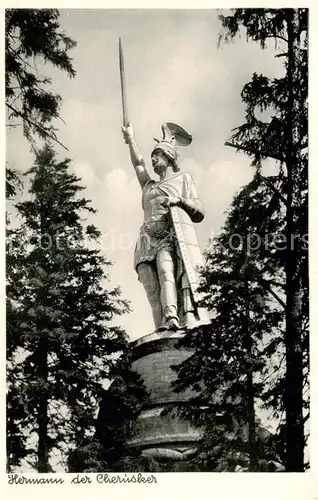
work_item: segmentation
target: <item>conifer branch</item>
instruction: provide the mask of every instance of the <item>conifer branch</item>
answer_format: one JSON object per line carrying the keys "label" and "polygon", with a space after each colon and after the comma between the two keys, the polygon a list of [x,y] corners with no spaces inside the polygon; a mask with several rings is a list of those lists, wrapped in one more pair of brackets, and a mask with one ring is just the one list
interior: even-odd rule
{"label": "conifer branch", "polygon": [[286,205],[287,205],[287,201],[282,195],[276,187],[265,177],[260,174],[259,173],[260,178],[264,181],[267,186],[274,191],[281,201]]}
{"label": "conifer branch", "polygon": [[264,285],[267,290],[277,301],[283,308],[285,311],[286,309],[286,305],[284,302],[272,289],[269,282],[263,278],[261,278],[259,277],[260,282]]}
{"label": "conifer branch", "polygon": [[24,113],[21,112],[13,107],[8,103],[6,103],[6,106],[14,113],[20,116],[21,118],[32,126],[36,128],[42,133],[57,143],[61,146],[66,150],[69,151],[67,147],[60,142],[55,136],[51,134],[38,124],[32,120],[26,117]]}
{"label": "conifer branch", "polygon": [[277,39],[282,41],[286,43],[288,43],[288,40],[281,35],[266,35],[266,39],[270,38],[274,38],[276,41]]}
{"label": "conifer branch", "polygon": [[226,147],[227,146],[250,153],[255,155],[259,155],[268,158],[272,158],[276,160],[281,162],[285,162],[285,158],[282,156],[274,155],[265,151],[247,147],[245,146],[234,144],[227,141],[225,143]]}

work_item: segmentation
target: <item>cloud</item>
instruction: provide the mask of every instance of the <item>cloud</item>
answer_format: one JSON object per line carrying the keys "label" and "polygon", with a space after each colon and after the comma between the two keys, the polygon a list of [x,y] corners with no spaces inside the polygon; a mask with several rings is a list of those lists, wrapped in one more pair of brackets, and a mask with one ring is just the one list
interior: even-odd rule
{"label": "cloud", "polygon": [[82,179],[83,186],[84,184],[88,190],[89,189],[90,189],[96,184],[97,180],[96,174],[93,168],[88,162],[82,161],[76,161],[73,166],[73,169],[75,173],[78,177]]}

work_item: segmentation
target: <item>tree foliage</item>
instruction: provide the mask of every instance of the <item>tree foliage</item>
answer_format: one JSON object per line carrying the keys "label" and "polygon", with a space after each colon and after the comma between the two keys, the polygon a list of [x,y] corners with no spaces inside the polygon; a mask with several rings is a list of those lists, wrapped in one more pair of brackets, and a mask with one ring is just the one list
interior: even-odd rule
{"label": "tree foliage", "polygon": [[126,443],[134,436],[134,423],[148,399],[148,394],[141,376],[131,368],[131,349],[127,349],[117,364],[114,373],[114,378],[109,388],[104,391],[100,400],[99,409],[95,424],[95,433],[92,442],[87,446],[75,450],[70,454],[68,462],[70,472],[86,472],[109,471],[132,472],[139,467],[141,457],[139,453],[133,453]]}
{"label": "tree foliage", "polygon": [[[244,86],[241,95],[246,110],[244,123],[234,130],[229,144],[251,156],[256,175],[253,180],[234,200],[224,229],[207,255],[207,265],[203,273],[204,302],[214,315],[210,326],[202,329],[191,340],[187,334],[185,341],[196,351],[179,369],[179,381],[180,385],[194,384],[201,392],[194,414],[190,406],[190,415],[206,420],[206,452],[214,471],[224,459],[227,435],[232,436],[228,449],[232,452],[244,444],[244,440],[233,441],[232,416],[247,427],[247,450],[250,471],[261,464],[259,450],[254,446],[258,440],[255,413],[256,405],[272,407],[274,417],[279,418],[277,429],[279,440],[278,454],[287,471],[302,471],[304,467],[304,424],[308,416],[308,344],[308,250],[307,246],[308,188],[307,168],[308,126],[307,96],[308,92],[308,9],[233,9],[230,15],[220,15],[223,31],[219,39],[228,41],[244,34],[265,49],[270,45],[282,62],[282,77],[273,78],[254,72],[251,81]],[[240,251],[230,251],[228,243],[235,233],[246,243],[259,240],[260,244],[255,250],[244,243]],[[277,173],[269,177],[263,173],[265,159],[277,160]],[[220,434],[213,424],[221,418],[229,422]],[[226,395],[230,390],[238,398],[227,402]],[[220,448],[215,449],[219,440]]]}
{"label": "tree foliage", "polygon": [[113,380],[109,388],[102,393],[99,405],[99,411],[95,423],[95,432],[91,441],[73,450],[68,457],[68,472],[129,471],[133,471],[128,467],[137,467],[138,454],[133,455],[126,442],[133,436],[133,423],[138,416],[143,406],[147,402],[148,394],[143,381],[139,374],[132,369],[130,348],[127,348],[114,368],[113,373]]}
{"label": "tree foliage", "polygon": [[[280,189],[285,195],[285,221],[286,251],[282,254],[284,258],[286,305],[285,320],[286,375],[284,384],[285,434],[286,455],[285,459],[286,471],[302,471],[304,467],[304,447],[305,443],[304,428],[304,407],[308,405],[304,398],[304,389],[307,390],[308,354],[308,250],[305,242],[308,231],[308,82],[308,9],[234,9],[232,16],[222,16],[221,21],[227,37],[233,38],[240,33],[241,27],[245,30],[247,38],[258,41],[264,49],[273,39],[275,43],[276,57],[283,58],[283,74],[281,78],[269,78],[255,72],[252,80],[243,87],[242,99],[246,106],[246,119],[244,124],[237,128],[232,137],[233,142],[253,156],[253,164],[260,170],[262,157],[280,159],[280,168],[278,174],[281,185]],[[261,116],[264,110],[271,111],[271,118],[267,121]]]}
{"label": "tree foliage", "polygon": [[[196,461],[202,470],[215,471],[252,470],[274,470],[279,467],[280,441],[281,393],[276,388],[283,375],[284,358],[283,347],[283,293],[282,268],[279,251],[272,244],[272,250],[268,248],[272,242],[264,243],[264,235],[270,234],[272,238],[279,235],[281,216],[281,203],[278,197],[274,202],[272,192],[258,175],[234,197],[224,228],[206,253],[206,264],[202,272],[201,291],[204,297],[202,304],[210,310],[212,319],[210,324],[199,328],[196,332],[189,331],[181,344],[193,350],[193,355],[176,368],[178,372],[177,391],[189,386],[199,393],[182,411],[205,431]],[[266,431],[258,416],[264,409],[274,414],[277,432],[273,434]],[[277,220],[273,219],[273,211],[277,216]]]}
{"label": "tree foliage", "polygon": [[[70,160],[57,161],[52,146],[47,145],[37,154],[35,164],[28,173],[31,183],[29,200],[17,203],[16,207],[22,220],[22,227],[9,235],[8,244],[18,242],[19,232],[23,231],[22,252],[8,252],[8,278],[7,289],[8,303],[7,316],[9,361],[14,360],[8,368],[8,422],[7,426],[9,458],[11,464],[18,465],[26,452],[40,472],[50,471],[50,455],[57,450],[63,453],[75,446],[82,446],[94,433],[96,412],[99,399],[103,392],[102,381],[114,375],[118,357],[127,347],[127,338],[123,329],[110,325],[114,316],[128,311],[128,304],[119,298],[120,290],[106,288],[107,279],[106,269],[110,264],[98,248],[100,233],[94,225],[86,223],[83,215],[95,212],[86,198],[79,195],[83,189],[77,177],[69,171]],[[18,451],[14,440],[18,433],[24,443]]]}
{"label": "tree foliage", "polygon": [[72,78],[76,75],[68,52],[77,44],[60,29],[59,18],[59,11],[55,9],[7,9],[5,15],[5,91],[8,122],[8,126],[17,126],[22,123],[24,134],[30,141],[34,141],[34,134],[45,139],[52,138],[58,142],[55,129],[52,123],[53,119],[59,118],[59,113],[61,98],[51,87],[51,79],[41,73],[38,69],[48,64],[64,72]]}

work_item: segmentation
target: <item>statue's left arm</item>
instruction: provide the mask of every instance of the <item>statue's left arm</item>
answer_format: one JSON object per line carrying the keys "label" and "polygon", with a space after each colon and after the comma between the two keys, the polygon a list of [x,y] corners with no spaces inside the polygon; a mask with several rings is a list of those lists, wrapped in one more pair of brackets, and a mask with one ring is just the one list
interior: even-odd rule
{"label": "statue's left arm", "polygon": [[185,190],[185,196],[179,197],[178,203],[175,205],[177,206],[185,211],[189,216],[192,221],[193,222],[197,223],[201,222],[204,218],[205,214],[203,205],[201,201],[198,196],[197,192],[190,174],[185,174],[186,189]]}

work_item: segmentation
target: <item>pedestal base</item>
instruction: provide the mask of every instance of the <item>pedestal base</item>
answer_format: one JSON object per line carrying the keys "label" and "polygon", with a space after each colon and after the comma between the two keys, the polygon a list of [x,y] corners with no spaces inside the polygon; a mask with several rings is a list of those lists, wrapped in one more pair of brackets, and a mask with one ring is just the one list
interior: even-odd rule
{"label": "pedestal base", "polygon": [[[179,341],[184,335],[186,331],[172,331],[154,332],[139,339],[132,343],[132,369],[141,376],[148,394],[147,402],[136,420],[131,422],[129,439],[126,443],[128,450],[128,455],[132,457],[141,457],[141,460],[149,460],[157,465],[158,471],[190,471],[192,466],[189,462],[197,452],[199,442],[202,437],[202,430],[192,426],[178,411],[181,405],[198,394],[189,389],[179,393],[173,391],[172,382],[177,379],[177,374],[172,367],[184,362],[191,354],[191,350],[179,346]],[[117,391],[121,392],[121,388],[115,383],[108,389],[116,396]],[[103,426],[103,411],[100,411],[98,421]],[[125,464],[122,470],[127,471]]]}
{"label": "pedestal base", "polygon": [[184,331],[166,331],[164,332],[156,332],[138,339],[133,345],[133,358],[132,367],[142,378],[150,396],[148,404],[141,412],[132,429],[133,437],[127,444],[132,448],[138,448],[143,456],[149,456],[161,462],[170,461],[186,461],[193,457],[197,450],[197,445],[202,435],[201,430],[194,427],[176,411],[180,405],[198,394],[189,389],[179,394],[173,391],[172,382],[178,377],[172,367],[181,363],[191,355],[191,350],[177,347],[178,342],[184,335]]}

